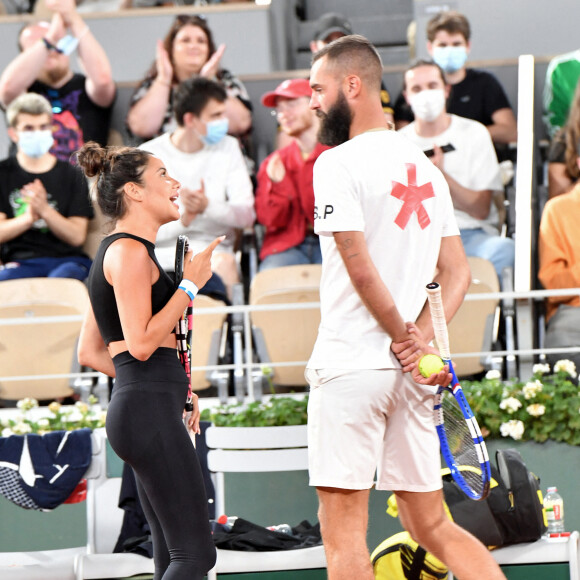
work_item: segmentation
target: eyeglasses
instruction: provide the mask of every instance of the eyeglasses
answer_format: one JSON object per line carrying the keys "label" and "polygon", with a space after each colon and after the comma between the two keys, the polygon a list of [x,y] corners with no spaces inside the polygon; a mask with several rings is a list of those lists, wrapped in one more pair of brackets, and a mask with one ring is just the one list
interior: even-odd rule
{"label": "eyeglasses", "polygon": [[284,113],[295,109],[299,107],[303,102],[303,98],[310,98],[308,97],[299,97],[297,98],[280,101],[274,109],[270,111],[271,116],[278,117]]}

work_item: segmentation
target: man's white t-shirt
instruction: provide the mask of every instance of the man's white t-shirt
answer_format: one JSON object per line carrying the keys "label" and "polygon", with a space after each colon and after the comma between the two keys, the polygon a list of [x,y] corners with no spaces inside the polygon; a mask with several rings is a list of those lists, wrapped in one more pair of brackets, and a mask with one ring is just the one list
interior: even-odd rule
{"label": "man's white t-shirt", "polygon": [[[444,171],[464,187],[477,191],[486,190],[499,191],[503,190],[499,165],[493,144],[489,132],[483,124],[473,120],[450,114],[451,121],[449,127],[442,133],[434,137],[422,137],[417,134],[416,122],[412,122],[398,131],[413,142],[422,150],[432,149],[434,144],[440,146],[450,144],[454,146],[455,150],[444,154]],[[456,219],[459,229],[472,229],[481,228],[491,234],[498,235],[498,212],[492,201],[489,216],[484,220],[477,219],[460,210],[455,210]]]}
{"label": "man's white t-shirt", "polygon": [[[203,214],[199,215],[186,227],[178,220],[164,225],[160,228],[156,242],[156,255],[162,267],[167,270],[173,270],[175,257],[175,245],[177,237],[182,234],[189,236],[190,247],[195,253],[200,252],[219,235],[226,234],[226,239],[216,248],[215,252],[232,252],[236,229],[241,229],[252,226],[255,218],[253,190],[246,165],[237,140],[227,135],[217,144],[203,147],[200,151],[193,153],[186,153],[178,149],[170,140],[170,132],[162,135],[141,145],[140,148],[150,152],[163,161],[170,176],[179,181],[183,187],[194,190],[200,189],[202,178],[209,203]],[[179,199],[178,201],[182,214],[183,209]]]}
{"label": "man's white t-shirt", "polygon": [[448,186],[442,174],[413,143],[393,131],[366,132],[322,154],[314,165],[315,232],[319,234],[323,258],[321,286],[321,322],[317,340],[307,368],[370,369],[395,367],[390,351],[391,340],[365,306],[352,284],[333,236],[334,232],[359,231],[364,233],[370,256],[404,320],[415,322],[426,300],[425,286],[434,278],[442,237],[459,235]]}

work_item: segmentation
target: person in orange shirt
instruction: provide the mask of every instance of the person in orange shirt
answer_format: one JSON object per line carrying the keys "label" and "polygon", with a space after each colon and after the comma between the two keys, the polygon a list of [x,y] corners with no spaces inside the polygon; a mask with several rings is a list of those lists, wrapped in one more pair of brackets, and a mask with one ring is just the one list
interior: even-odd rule
{"label": "person in orange shirt", "polygon": [[[542,214],[539,235],[539,278],[545,289],[580,288],[580,232],[578,228],[578,218],[580,210],[580,184],[577,184],[571,191],[548,200]],[[549,348],[568,347],[580,345],[580,298],[577,294],[570,296],[554,296],[546,299],[546,313],[547,325],[544,347]],[[580,370],[580,353],[568,353],[564,355],[556,353],[547,355],[548,362],[553,366],[556,361],[565,358],[573,361]],[[580,154],[577,161],[580,168]]]}
{"label": "person in orange shirt", "polygon": [[260,254],[260,271],[282,266],[321,263],[321,255],[318,237],[313,231],[314,215],[313,166],[319,155],[328,148],[317,141],[319,123],[316,114],[309,107],[311,91],[308,79],[291,79],[283,82],[273,91],[263,95],[262,102],[264,106],[273,108],[281,129],[290,139],[289,144],[273,153],[263,161],[258,173],[255,205],[258,222],[267,227]]}

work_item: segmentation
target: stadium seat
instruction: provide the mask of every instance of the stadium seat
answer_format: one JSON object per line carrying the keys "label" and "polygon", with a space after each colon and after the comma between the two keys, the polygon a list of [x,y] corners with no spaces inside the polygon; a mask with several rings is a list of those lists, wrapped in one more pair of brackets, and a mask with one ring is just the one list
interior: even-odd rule
{"label": "stadium seat", "polygon": [[[88,306],[88,293],[84,283],[73,279],[59,278],[28,278],[0,282],[0,319],[4,324],[0,333],[0,375],[4,377],[70,373],[76,358],[75,350],[84,314]],[[68,376],[63,378],[0,382],[0,399],[16,400],[28,397],[44,400],[68,396],[73,393]],[[77,317],[76,320],[49,321],[34,322],[38,317]],[[5,324],[12,318],[30,320],[31,324]]]}
{"label": "stadium seat", "polygon": [[[252,428],[236,427],[231,428],[217,427],[209,427],[206,432],[206,442],[209,449],[208,458],[208,466],[213,475],[216,492],[216,514],[227,514],[225,483],[227,473],[264,473],[264,486],[267,486],[267,474],[274,472],[304,471],[308,469],[308,454],[306,434],[306,426]],[[227,550],[217,549],[217,564],[208,574],[208,580],[215,580],[221,574],[320,569],[326,568],[326,560],[323,545],[312,547],[280,551],[258,552]]]}
{"label": "stadium seat", "polygon": [[[497,333],[497,327],[499,315],[499,299],[494,298],[488,300],[464,301],[449,324],[449,330],[450,348],[452,355],[471,352],[490,351]],[[493,264],[485,259],[474,257],[468,257],[472,276],[472,280],[467,294],[499,292],[499,282]],[[468,376],[476,374],[488,369],[479,356],[453,359],[457,376]]]}
{"label": "stadium seat", "polygon": [[[320,321],[320,313],[318,309],[255,311],[250,314],[256,351],[260,361],[265,364],[283,362],[303,362],[303,365],[274,367],[273,383],[277,385],[294,386],[304,386],[306,382],[304,376],[305,363],[310,356],[315,342]],[[287,304],[320,302],[319,290],[321,271],[321,265],[299,265],[276,268],[257,273],[250,286],[250,305]]]}

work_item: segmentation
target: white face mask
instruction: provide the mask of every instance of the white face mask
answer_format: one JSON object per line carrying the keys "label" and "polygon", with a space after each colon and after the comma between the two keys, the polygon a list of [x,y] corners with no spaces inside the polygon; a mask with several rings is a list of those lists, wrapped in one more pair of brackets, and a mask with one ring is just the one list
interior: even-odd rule
{"label": "white face mask", "polygon": [[445,106],[445,93],[443,89],[431,89],[429,90],[424,90],[409,97],[409,102],[415,117],[428,122],[434,121],[443,111]]}

